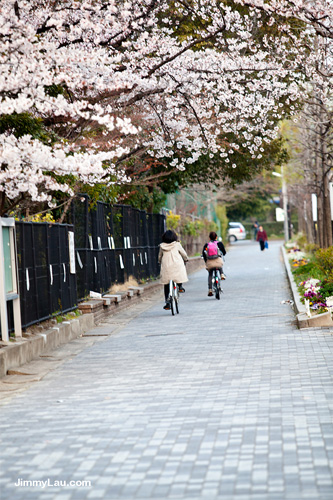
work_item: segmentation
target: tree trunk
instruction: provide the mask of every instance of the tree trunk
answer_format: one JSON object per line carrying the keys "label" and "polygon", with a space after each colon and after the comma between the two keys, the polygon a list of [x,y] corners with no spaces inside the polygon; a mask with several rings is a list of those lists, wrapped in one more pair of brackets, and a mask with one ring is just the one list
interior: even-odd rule
{"label": "tree trunk", "polygon": [[3,216],[4,215],[5,199],[6,198],[4,193],[2,191],[0,194],[0,216]]}
{"label": "tree trunk", "polygon": [[325,174],[323,180],[323,226],[324,242],[323,246],[326,248],[333,245],[332,228],[331,216],[330,197],[330,191],[328,174]]}
{"label": "tree trunk", "polygon": [[329,182],[330,172],[330,168],[328,167],[329,159],[327,148],[327,141],[329,138],[330,127],[323,123],[322,130],[323,128],[323,132],[321,136],[322,156],[323,187],[323,223],[324,243],[324,247],[332,246],[333,242],[330,201],[330,187]]}
{"label": "tree trunk", "polygon": [[[154,209],[154,205],[153,198],[151,198],[151,201],[148,207],[147,208],[147,212],[152,214]],[[149,194],[153,195],[154,187],[152,186],[148,186],[148,190]]]}
{"label": "tree trunk", "polygon": [[62,214],[59,220],[58,221],[59,223],[63,223],[69,209],[76,195],[75,194],[69,198],[66,203]]}
{"label": "tree trunk", "polygon": [[315,236],[313,219],[312,215],[311,194],[307,192],[305,197],[306,199],[306,206],[305,210],[306,216],[306,228],[307,239],[309,243],[313,244],[317,241],[315,241]]}

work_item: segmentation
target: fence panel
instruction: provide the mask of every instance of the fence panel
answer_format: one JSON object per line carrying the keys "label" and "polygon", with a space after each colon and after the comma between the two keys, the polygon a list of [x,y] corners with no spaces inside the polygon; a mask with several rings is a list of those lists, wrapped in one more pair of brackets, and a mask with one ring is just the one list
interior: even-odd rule
{"label": "fence panel", "polygon": [[157,260],[158,248],[163,233],[165,229],[165,216],[158,214],[150,214],[127,205],[110,205],[100,202],[93,207],[89,208],[89,198],[83,194],[80,201],[73,203],[70,222],[75,226],[75,243],[77,259],[77,272],[78,294],[79,300],[85,298],[91,290],[100,293],[106,292],[114,283],[124,283],[131,275],[138,280],[158,276],[159,268]]}
{"label": "fence panel", "polygon": [[70,273],[68,232],[73,230],[73,226],[62,224],[16,222],[19,280],[22,322],[23,328],[35,323],[49,318],[58,311],[66,312],[75,309],[77,305],[76,278],[75,274]]}

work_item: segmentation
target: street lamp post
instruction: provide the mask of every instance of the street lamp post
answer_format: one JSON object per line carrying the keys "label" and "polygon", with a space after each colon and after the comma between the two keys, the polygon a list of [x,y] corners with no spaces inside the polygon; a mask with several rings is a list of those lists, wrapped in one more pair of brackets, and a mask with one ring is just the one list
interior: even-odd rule
{"label": "street lamp post", "polygon": [[288,201],[287,186],[283,172],[283,166],[281,166],[281,173],[276,172],[272,172],[273,175],[281,178],[282,182],[282,199],[284,215],[284,236],[285,242],[288,242],[290,237],[289,231],[288,210]]}
{"label": "street lamp post", "polygon": [[282,192],[283,208],[285,216],[284,219],[284,228],[285,242],[288,242],[290,237],[289,231],[288,210],[288,201],[287,186],[283,172],[283,166],[281,166],[282,186]]}

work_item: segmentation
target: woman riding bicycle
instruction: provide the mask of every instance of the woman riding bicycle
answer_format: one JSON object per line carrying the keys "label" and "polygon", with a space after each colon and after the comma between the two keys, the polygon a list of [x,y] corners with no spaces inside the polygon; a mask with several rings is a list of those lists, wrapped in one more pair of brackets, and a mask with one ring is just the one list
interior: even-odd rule
{"label": "woman riding bicycle", "polygon": [[161,277],[160,282],[164,284],[165,304],[163,308],[170,311],[169,294],[169,282],[171,280],[178,284],[180,294],[186,292],[182,285],[183,283],[188,281],[187,273],[184,262],[188,261],[188,257],[184,249],[177,240],[177,236],[175,232],[171,230],[167,230],[162,236],[162,242],[160,245],[158,260],[161,265]]}
{"label": "woman riding bicycle", "polygon": [[221,275],[221,279],[225,279],[222,266],[223,264],[221,254],[226,255],[226,251],[222,241],[217,241],[217,233],[213,231],[209,233],[210,241],[204,245],[202,255],[204,259],[206,264],[206,268],[208,272],[208,296],[213,296],[212,285],[212,277],[214,269],[218,269]]}

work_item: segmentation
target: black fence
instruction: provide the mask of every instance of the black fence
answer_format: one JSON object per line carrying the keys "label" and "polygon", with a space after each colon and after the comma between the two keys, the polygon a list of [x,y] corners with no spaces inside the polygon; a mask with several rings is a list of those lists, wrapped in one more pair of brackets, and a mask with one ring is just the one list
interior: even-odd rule
{"label": "black fence", "polygon": [[[161,236],[165,229],[165,215],[151,214],[123,205],[112,206],[99,202],[93,208],[89,207],[89,199],[85,196],[73,204],[68,219],[69,224],[58,224],[17,222],[16,227],[22,324],[23,328],[47,319],[60,312],[64,313],[76,308],[79,301],[88,296],[90,291],[105,293],[114,283],[124,283],[131,275],[138,280],[157,277],[160,271],[157,258]],[[70,243],[72,235],[75,242],[75,247]]]}
{"label": "black fence", "polygon": [[88,197],[82,197],[81,201],[77,201],[73,204],[70,219],[75,229],[75,240],[76,266],[78,298],[82,299],[88,295],[90,291],[102,293],[108,290],[112,284],[125,282],[131,275],[138,280],[157,276],[160,272],[157,259],[161,236],[165,229],[165,215],[147,213],[129,206],[121,205],[111,206],[107,204],[98,202],[94,208],[89,210],[89,201]]}
{"label": "black fence", "polygon": [[37,322],[50,318],[53,314],[61,311],[66,312],[74,309],[77,304],[76,275],[71,272],[69,258],[69,232],[73,232],[73,226],[62,224],[16,222],[16,230],[18,257],[19,285],[21,308],[22,326],[26,327]]}

